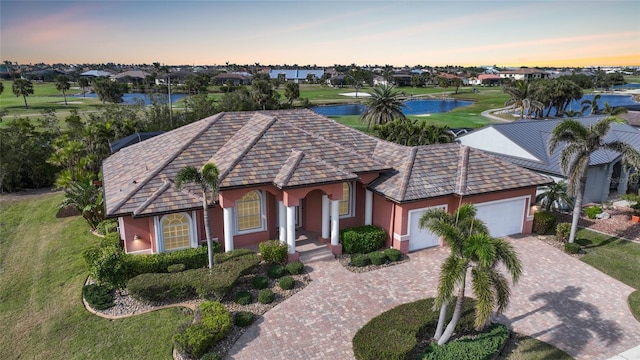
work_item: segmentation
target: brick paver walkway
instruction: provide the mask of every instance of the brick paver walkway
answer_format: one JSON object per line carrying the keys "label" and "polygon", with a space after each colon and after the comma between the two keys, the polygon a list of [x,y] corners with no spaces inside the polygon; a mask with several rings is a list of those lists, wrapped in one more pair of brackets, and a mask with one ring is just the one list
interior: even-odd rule
{"label": "brick paver walkway", "polygon": [[[354,359],[351,341],[357,330],[373,317],[400,304],[434,296],[440,264],[448,254],[447,248],[436,248],[410,254],[410,262],[370,272],[357,274],[346,271],[325,249],[303,253],[301,260],[311,268],[310,276],[313,280],[305,289],[269,311],[241,337],[228,354],[228,359]],[[640,325],[629,312],[626,299],[633,289],[603,274],[591,267],[534,238],[513,239],[524,265],[523,277],[513,290],[512,303],[499,320],[512,326],[515,331],[532,336],[552,344],[578,359],[605,359],[640,344]]]}

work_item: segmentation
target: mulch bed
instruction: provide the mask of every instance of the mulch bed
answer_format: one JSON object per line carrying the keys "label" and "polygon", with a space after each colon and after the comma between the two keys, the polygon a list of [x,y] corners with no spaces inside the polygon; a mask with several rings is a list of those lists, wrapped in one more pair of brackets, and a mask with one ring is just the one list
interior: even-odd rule
{"label": "mulch bed", "polygon": [[[584,215],[580,218],[578,226],[601,232],[618,237],[624,238],[629,240],[640,241],[640,223],[634,223],[631,221],[632,209],[625,207],[609,207],[602,209],[611,215],[609,219],[589,219]],[[556,217],[558,223],[563,222],[571,223],[572,219],[572,214],[557,214]]]}

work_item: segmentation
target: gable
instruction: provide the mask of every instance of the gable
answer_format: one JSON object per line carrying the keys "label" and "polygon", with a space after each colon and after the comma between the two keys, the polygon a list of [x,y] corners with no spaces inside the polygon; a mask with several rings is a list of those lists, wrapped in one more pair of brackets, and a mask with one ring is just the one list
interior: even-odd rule
{"label": "gable", "polygon": [[500,154],[504,154],[529,160],[536,161],[540,161],[543,159],[540,159],[511,139],[507,137],[502,133],[498,131],[492,126],[490,126],[467,134],[458,138],[461,144],[469,146],[478,149]]}

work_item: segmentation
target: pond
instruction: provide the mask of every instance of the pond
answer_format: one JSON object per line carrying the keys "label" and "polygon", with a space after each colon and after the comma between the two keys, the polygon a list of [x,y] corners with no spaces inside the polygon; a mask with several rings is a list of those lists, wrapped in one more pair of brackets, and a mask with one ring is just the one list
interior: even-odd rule
{"label": "pond", "polygon": [[[632,95],[623,95],[601,94],[601,98],[597,102],[599,109],[603,109],[605,102],[609,104],[609,106],[613,108],[622,106],[633,105],[638,105],[640,104],[633,99]],[[590,94],[588,95],[584,95],[581,99],[577,100],[573,100],[566,109],[576,111],[581,111],[583,107],[581,104],[584,100],[593,101],[595,94]],[[556,113],[554,108],[551,112],[552,115]],[[588,115],[589,111],[590,110],[586,110],[584,115]],[[546,113],[548,109],[545,109],[545,115]]]}
{"label": "pond", "polygon": [[[132,105],[137,102],[142,101],[146,105],[151,105],[151,98],[149,94],[137,93],[125,93],[122,98],[124,104]],[[182,98],[186,97],[186,94],[172,94],[171,97],[172,103],[175,103]],[[97,98],[97,94],[93,93],[87,93],[84,97],[89,98]],[[162,96],[165,103],[168,96],[167,94],[152,94]],[[83,97],[82,93],[73,96],[76,97]]]}
{"label": "pond", "polygon": [[[456,108],[471,105],[473,101],[457,100],[419,99],[421,100],[410,100],[405,102],[402,111],[405,115],[416,115],[438,113],[448,112]],[[366,105],[360,104],[346,104],[342,105],[330,105],[314,107],[310,109],[321,115],[328,116],[361,115],[367,109]]]}

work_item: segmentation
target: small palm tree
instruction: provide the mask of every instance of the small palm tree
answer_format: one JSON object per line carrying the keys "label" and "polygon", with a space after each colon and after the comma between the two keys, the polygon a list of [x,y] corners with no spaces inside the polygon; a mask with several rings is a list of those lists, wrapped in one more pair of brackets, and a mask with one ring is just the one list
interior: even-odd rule
{"label": "small palm tree", "polygon": [[366,99],[367,110],[362,114],[361,119],[365,124],[366,122],[368,131],[372,125],[382,125],[397,119],[403,121],[407,120],[405,116],[402,112],[402,107],[404,107],[403,96],[391,86],[387,85],[378,85],[373,88],[373,92],[370,97]]}
{"label": "small palm tree", "polygon": [[300,97],[300,88],[298,83],[291,82],[287,82],[285,85],[285,97],[286,97],[288,101],[290,106],[292,105],[294,100]]}
{"label": "small palm tree", "polygon": [[516,81],[514,86],[505,87],[504,91],[511,97],[505,102],[505,106],[509,106],[513,105],[515,108],[520,109],[520,119],[523,119],[525,113],[529,114],[530,109],[539,110],[544,109],[544,104],[534,98],[534,89],[531,83],[520,80]]}
{"label": "small palm tree", "polygon": [[601,113],[608,115],[609,116],[615,116],[629,112],[626,108],[622,107],[611,107],[608,102],[604,102],[604,108]]}
{"label": "small palm tree", "polygon": [[[461,316],[467,275],[470,271],[473,291],[476,299],[476,310],[475,325],[477,329],[483,328],[488,323],[494,310],[499,313],[505,309],[509,302],[510,292],[507,279],[500,270],[501,265],[511,274],[513,284],[517,282],[522,272],[522,265],[512,245],[503,240],[490,237],[486,225],[476,217],[475,205],[464,203],[451,215],[441,209],[428,210],[420,219],[419,225],[441,236],[451,248],[451,254],[442,265],[439,279],[438,292],[434,306],[440,306],[440,314],[434,338],[440,346],[449,340]],[[452,318],[443,331],[447,307],[457,291],[456,300]]]}
{"label": "small palm tree", "polygon": [[589,116],[598,114],[600,110],[599,107],[598,102],[601,98],[601,94],[596,94],[592,100],[590,100],[586,99],[581,102],[582,110],[583,114],[584,113],[589,110]]}
{"label": "small palm tree", "polygon": [[12,89],[13,93],[17,96],[15,97],[22,96],[24,100],[25,108],[28,108],[27,100],[27,96],[34,94],[33,85],[31,81],[23,79],[15,79],[13,82]]}
{"label": "small palm tree", "polygon": [[63,94],[65,105],[68,105],[66,97],[66,91],[70,89],[70,84],[68,78],[64,75],[60,75],[55,78],[55,86],[57,90],[62,92]]}
{"label": "small palm tree", "polygon": [[78,87],[79,85],[81,89],[83,94],[83,97],[87,96],[86,95],[85,89],[90,86],[90,82],[89,79],[82,77],[80,77],[77,82],[78,82]]}
{"label": "small palm tree", "polygon": [[[213,202],[218,193],[219,183],[219,172],[216,166],[212,163],[206,163],[203,167],[201,172],[193,166],[188,166],[181,169],[176,176],[175,183],[177,189],[181,189],[183,184],[190,183],[199,185],[202,191],[202,202],[206,237],[208,249],[208,253],[209,269],[213,269],[214,264],[213,255],[213,246],[211,232],[211,223],[208,210],[209,203]],[[207,195],[211,193],[211,198]]]}
{"label": "small palm tree", "polygon": [[573,199],[568,189],[568,185],[566,181],[562,180],[558,182],[542,188],[543,192],[536,196],[536,203],[539,203],[543,207],[545,211],[548,211],[566,208],[564,205],[568,205],[569,207],[573,207]]}
{"label": "small palm tree", "polygon": [[563,146],[560,156],[560,164],[568,180],[568,190],[575,198],[574,208],[569,243],[574,242],[584,196],[585,187],[591,154],[599,150],[608,150],[620,153],[625,164],[640,167],[640,154],[635,148],[628,144],[620,141],[605,142],[605,138],[613,123],[624,123],[625,121],[616,117],[607,117],[587,127],[578,121],[572,119],[568,119],[561,122],[553,129],[552,136],[549,143],[549,152],[553,153],[559,146]]}
{"label": "small palm tree", "polygon": [[96,230],[99,223],[104,220],[103,188],[94,186],[91,179],[80,181],[71,181],[64,190],[65,198],[60,207],[72,207],[81,213],[83,218],[86,220],[92,230]]}

